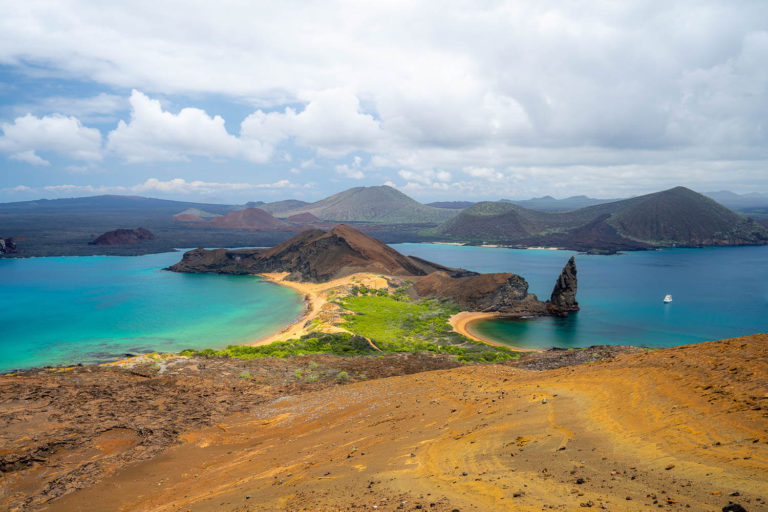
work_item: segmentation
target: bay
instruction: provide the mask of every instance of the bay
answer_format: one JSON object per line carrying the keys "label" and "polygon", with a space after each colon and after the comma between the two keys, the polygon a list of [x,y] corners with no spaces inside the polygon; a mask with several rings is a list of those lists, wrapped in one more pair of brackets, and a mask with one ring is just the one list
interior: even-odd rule
{"label": "bay", "polygon": [[101,362],[118,359],[127,353],[136,354],[155,351],[177,352],[187,348],[220,348],[230,344],[248,342],[273,333],[296,318],[302,311],[302,297],[291,289],[277,285],[259,277],[175,273],[161,270],[181,259],[181,252],[131,257],[59,257],[20,259],[0,259],[0,371],[38,366]]}
{"label": "bay", "polygon": [[[394,248],[403,253],[417,256],[446,265],[482,272],[510,272],[522,275],[529,283],[529,290],[543,300],[548,299],[558,275],[569,258],[575,254],[578,271],[578,300],[582,310],[565,318],[541,318],[521,320],[490,320],[474,323],[471,330],[481,336],[520,348],[571,348],[605,344],[667,347],[746,335],[768,331],[768,246],[683,249],[632,252],[609,256],[577,254],[573,252],[541,249],[514,249],[427,244],[394,244]],[[662,302],[665,294],[673,295],[673,302],[667,305]]]}

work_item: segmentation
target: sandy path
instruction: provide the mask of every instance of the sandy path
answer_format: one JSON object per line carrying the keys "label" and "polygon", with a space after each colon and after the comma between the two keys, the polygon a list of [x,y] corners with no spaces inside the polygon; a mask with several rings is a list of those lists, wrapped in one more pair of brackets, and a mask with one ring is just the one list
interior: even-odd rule
{"label": "sandy path", "polygon": [[478,321],[503,317],[503,315],[496,313],[470,312],[463,311],[453,316],[448,320],[453,330],[471,339],[496,346],[510,348],[517,351],[526,352],[541,352],[541,350],[526,348],[521,348],[512,346],[487,338],[479,336],[471,330],[471,324]]}
{"label": "sandy path", "polygon": [[668,510],[718,511],[731,500],[741,503],[750,512],[768,509],[768,345],[768,334],[626,356],[615,361],[537,372],[493,365],[458,368],[354,384],[276,401],[246,415],[234,416],[214,427],[181,435],[182,442],[159,457],[127,467],[93,487],[62,498],[47,510],[67,511],[86,510],[89,504],[102,503],[105,510],[142,511],[174,511],[361,510],[516,511],[607,509],[615,511]]}

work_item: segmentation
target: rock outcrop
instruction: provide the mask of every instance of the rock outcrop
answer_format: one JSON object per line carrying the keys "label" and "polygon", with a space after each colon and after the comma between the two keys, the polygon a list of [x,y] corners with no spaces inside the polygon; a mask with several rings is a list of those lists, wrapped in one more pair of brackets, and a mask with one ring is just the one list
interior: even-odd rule
{"label": "rock outcrop", "polygon": [[153,233],[142,227],[134,229],[119,229],[104,233],[88,244],[93,245],[125,245],[138,244],[146,240],[153,240],[155,237]]}
{"label": "rock outcrop", "polygon": [[528,294],[528,282],[519,275],[507,273],[478,274],[459,277],[454,277],[444,272],[435,272],[417,280],[413,285],[413,289],[419,297],[436,297],[449,298],[458,304],[463,310],[481,312],[497,312],[512,315],[542,315],[547,313],[545,304],[538,300],[534,294]]}
{"label": "rock outcrop", "polygon": [[547,308],[551,314],[564,316],[571,311],[577,311],[580,309],[576,297],[578,284],[577,275],[577,269],[573,255],[566,264],[557,280],[551,295],[550,299],[547,303]]}
{"label": "rock outcrop", "polygon": [[0,254],[12,254],[17,253],[17,248],[15,242],[13,238],[0,238]]}

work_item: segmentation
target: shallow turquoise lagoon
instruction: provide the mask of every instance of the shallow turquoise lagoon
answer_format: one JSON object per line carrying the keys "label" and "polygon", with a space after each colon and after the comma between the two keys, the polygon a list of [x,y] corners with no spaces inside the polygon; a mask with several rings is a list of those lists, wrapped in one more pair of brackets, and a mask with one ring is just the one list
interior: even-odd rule
{"label": "shallow turquoise lagoon", "polygon": [[254,340],[271,333],[294,320],[302,311],[302,297],[291,289],[276,285],[259,277],[179,274],[161,270],[181,259],[181,252],[132,257],[62,257],[0,260],[0,370],[47,365],[100,362],[117,359],[127,353],[135,354],[152,351],[175,352],[188,348],[224,347],[229,344]]}
{"label": "shallow turquoise lagoon", "polygon": [[[509,249],[422,244],[398,244],[393,246],[399,251],[451,266],[461,267],[480,272],[512,272],[522,275],[530,283],[529,291],[546,301],[562,268],[571,255],[576,255],[579,283],[578,297],[582,310],[565,318],[541,318],[526,320],[498,320],[478,322],[471,329],[478,334],[515,346],[527,348],[584,347],[599,344],[626,344],[655,347],[679,345],[739,336],[768,331],[768,246],[688,249],[633,252],[611,256],[584,255],[566,251]],[[673,295],[673,302],[665,305],[662,301],[667,293]]]}

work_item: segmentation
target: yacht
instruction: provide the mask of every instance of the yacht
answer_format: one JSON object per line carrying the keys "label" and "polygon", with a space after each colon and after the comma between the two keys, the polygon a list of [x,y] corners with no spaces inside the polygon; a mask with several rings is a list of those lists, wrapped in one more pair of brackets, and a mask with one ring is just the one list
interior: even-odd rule
{"label": "yacht", "polygon": [[672,297],[670,294],[666,294],[663,300],[664,303],[671,303],[672,301]]}

